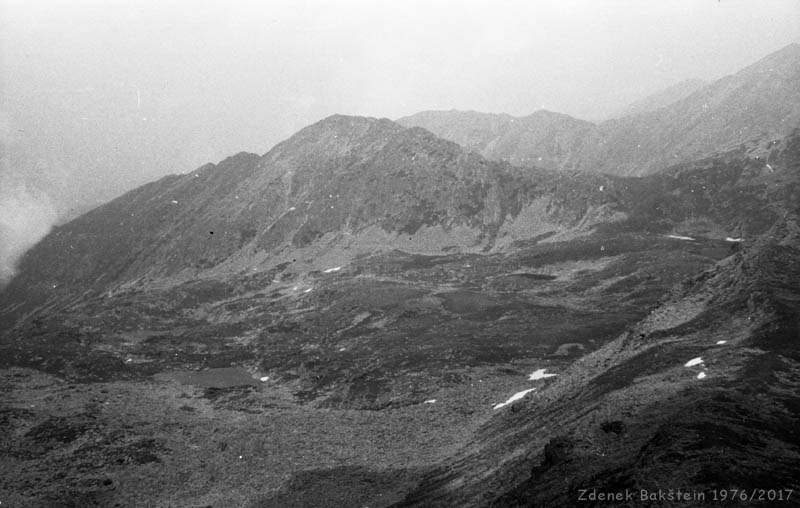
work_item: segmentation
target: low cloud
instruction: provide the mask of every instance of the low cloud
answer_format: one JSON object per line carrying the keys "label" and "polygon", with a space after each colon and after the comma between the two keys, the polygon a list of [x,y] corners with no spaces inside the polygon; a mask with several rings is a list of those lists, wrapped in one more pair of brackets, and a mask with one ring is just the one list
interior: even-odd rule
{"label": "low cloud", "polygon": [[9,178],[0,178],[0,288],[8,283],[16,273],[17,264],[25,252],[32,247],[48,233],[57,220],[58,215],[56,209],[48,195],[34,187],[21,182],[14,182]]}

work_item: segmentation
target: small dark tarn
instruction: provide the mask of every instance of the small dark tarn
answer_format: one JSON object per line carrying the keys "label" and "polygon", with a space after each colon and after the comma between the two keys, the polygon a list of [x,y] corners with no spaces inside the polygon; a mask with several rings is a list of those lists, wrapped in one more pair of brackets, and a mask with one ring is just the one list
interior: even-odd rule
{"label": "small dark tarn", "polygon": [[167,452],[162,441],[154,439],[141,439],[132,443],[113,449],[111,453],[114,459],[112,462],[118,465],[123,464],[136,464],[138,465],[152,463],[161,463],[162,461],[160,454]]}
{"label": "small dark tarn", "polygon": [[62,443],[69,443],[75,440],[90,429],[92,417],[85,416],[76,418],[52,417],[37,425],[25,434],[25,437],[37,443],[42,443],[50,441],[54,441]]}

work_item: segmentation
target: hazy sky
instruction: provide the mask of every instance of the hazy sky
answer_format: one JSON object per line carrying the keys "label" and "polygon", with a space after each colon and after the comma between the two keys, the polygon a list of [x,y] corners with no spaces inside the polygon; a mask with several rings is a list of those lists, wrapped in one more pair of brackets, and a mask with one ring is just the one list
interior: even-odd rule
{"label": "hazy sky", "polygon": [[57,213],[108,197],[167,173],[183,172],[243,150],[261,153],[302,127],[335,112],[394,118],[427,109],[468,109],[525,115],[542,108],[596,120],[639,98],[687,78],[714,79],[733,72],[800,38],[800,3],[796,0],[558,1],[344,1],[282,2],[198,1],[0,0],[0,41],[2,45],[0,117],[3,163],[0,184],[23,186],[30,195],[48,194]]}

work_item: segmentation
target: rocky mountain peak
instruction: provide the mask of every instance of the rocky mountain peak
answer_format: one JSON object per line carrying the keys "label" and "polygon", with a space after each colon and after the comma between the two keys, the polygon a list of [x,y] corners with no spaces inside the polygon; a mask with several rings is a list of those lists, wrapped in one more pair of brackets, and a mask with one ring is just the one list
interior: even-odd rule
{"label": "rocky mountain peak", "polygon": [[310,158],[320,159],[325,158],[332,159],[359,154],[366,156],[378,150],[394,135],[402,131],[403,127],[387,119],[339,115],[333,115],[302,129],[292,136],[274,147],[266,156],[267,161],[277,160],[286,156],[297,159]]}

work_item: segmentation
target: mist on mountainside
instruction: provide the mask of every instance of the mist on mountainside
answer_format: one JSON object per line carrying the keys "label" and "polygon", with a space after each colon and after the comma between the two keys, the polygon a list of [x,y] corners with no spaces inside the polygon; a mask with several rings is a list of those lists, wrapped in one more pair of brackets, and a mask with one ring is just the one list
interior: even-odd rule
{"label": "mist on mountainside", "polygon": [[56,221],[58,216],[51,199],[47,194],[36,188],[21,182],[14,182],[8,177],[0,177],[0,289],[13,277],[19,258],[49,232]]}

